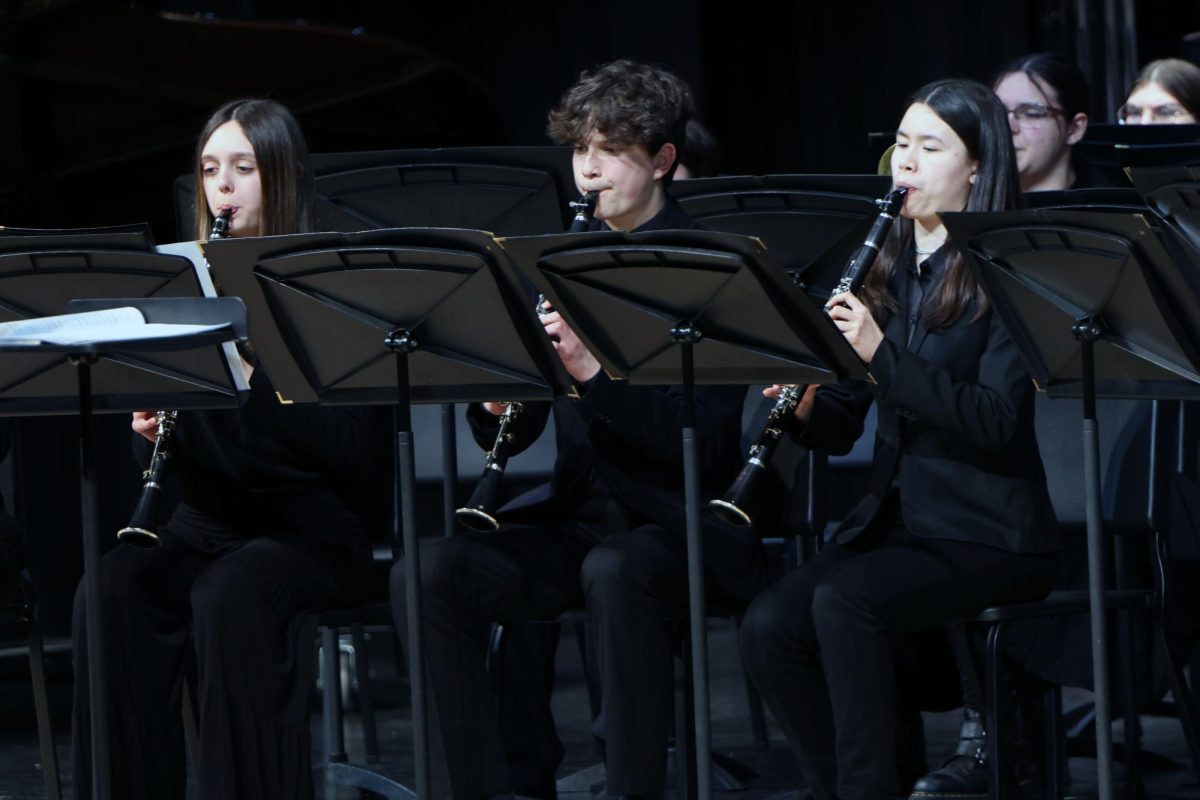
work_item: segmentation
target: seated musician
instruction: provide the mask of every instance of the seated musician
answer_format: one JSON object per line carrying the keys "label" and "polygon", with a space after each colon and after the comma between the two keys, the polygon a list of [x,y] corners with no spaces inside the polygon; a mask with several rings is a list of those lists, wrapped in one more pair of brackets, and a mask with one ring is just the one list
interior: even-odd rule
{"label": "seated musician", "polygon": [[1161,59],[1145,65],[1132,84],[1125,102],[1117,111],[1118,123],[1127,125],[1144,124],[1195,124],[1200,118],[1200,68],[1191,62],[1180,59]]}
{"label": "seated musician", "polygon": [[[1011,128],[1021,189],[1025,192],[1077,189],[1086,178],[1073,161],[1073,147],[1085,134],[1088,122],[1089,93],[1086,78],[1076,64],[1054,54],[1038,53],[1020,57],[1002,68],[993,83],[993,90],[1006,108]],[[966,647],[959,656],[968,662],[959,664],[964,709],[958,744],[954,753],[932,772],[917,781],[913,789],[914,796],[981,797],[988,795],[990,775],[986,754],[986,729],[982,712],[983,698],[975,696],[981,681],[982,665]]]}
{"label": "seated musician", "polygon": [[[157,548],[122,543],[101,559],[101,600],[109,681],[112,796],[123,800],[183,798],[186,774],[180,707],[184,678],[195,667],[200,752],[192,754],[199,798],[312,798],[310,714],[314,625],[304,630],[307,609],[355,602],[370,555],[365,529],[347,504],[367,432],[362,412],[351,408],[280,404],[264,371],[244,362],[250,386],[249,398],[236,410],[182,411],[169,442],[171,469],[181,484],[182,500],[159,530]],[[275,101],[253,99],[230,102],[215,111],[200,135],[196,159],[197,238],[207,238],[215,217],[227,211],[232,237],[312,231],[316,224],[316,197],[304,139],[292,114]],[[76,673],[73,721],[73,780],[77,799],[93,796],[84,599],[82,588],[76,593],[73,634]],[[133,414],[135,453],[145,463],[158,424],[153,411]]]}
{"label": "seated musician", "polygon": [[[594,730],[606,743],[607,789],[610,796],[655,797],[663,793],[672,695],[672,639],[663,615],[687,608],[681,433],[681,386],[635,386],[611,379],[558,313],[548,307],[542,323],[580,395],[527,406],[513,424],[515,451],[529,446],[554,416],[557,452],[551,484],[535,499],[519,500],[500,510],[501,529],[494,533],[467,533],[427,543],[420,556],[430,706],[433,796],[469,800],[510,795],[554,797],[554,773],[562,754],[548,709],[553,651],[547,653],[528,620],[551,621],[568,609],[586,608],[588,638],[602,683],[602,710]],[[689,89],[677,76],[655,67],[619,60],[583,74],[550,115],[549,133],[557,141],[572,145],[575,180],[580,193],[599,191],[594,226],[629,232],[697,227],[667,193],[692,105]],[[695,389],[701,472],[706,490],[718,494],[737,473],[743,387],[706,386]],[[707,575],[713,591],[749,597],[759,585],[762,567],[759,542],[710,518],[704,522]],[[485,669],[486,629],[499,621],[519,657],[506,656],[502,695],[494,701]],[[480,446],[492,446],[502,404],[471,405],[467,415]],[[392,611],[398,626],[406,621],[403,564],[392,569]]]}
{"label": "seated musician", "polygon": [[1086,79],[1076,64],[1053,54],[1039,53],[1024,56],[1006,65],[993,83],[993,89],[1008,111],[1011,127],[1021,188],[1023,192],[1063,190],[1080,187],[1080,175],[1072,159],[1073,147],[1086,133],[1088,122],[1089,93]]}
{"label": "seated musician", "polygon": [[1034,432],[1034,386],[1016,348],[958,251],[949,242],[939,212],[1001,210],[1018,202],[1017,171],[1005,108],[984,85],[954,79],[928,84],[912,97],[898,129],[891,164],[894,184],[909,188],[903,207],[859,296],[843,293],[828,300],[831,317],[868,367],[874,383],[848,383],[808,390],[795,412],[798,439],[808,447],[844,454],[863,431],[863,417],[875,402],[879,417],[870,493],[845,517],[831,542],[815,558],[766,589],[747,610],[740,633],[741,652],[750,675],[799,758],[804,778],[817,800],[875,800],[904,792],[895,754],[902,702],[898,689],[894,641],[969,616],[990,605],[1037,599],[1049,591],[1056,572],[1058,536]]}

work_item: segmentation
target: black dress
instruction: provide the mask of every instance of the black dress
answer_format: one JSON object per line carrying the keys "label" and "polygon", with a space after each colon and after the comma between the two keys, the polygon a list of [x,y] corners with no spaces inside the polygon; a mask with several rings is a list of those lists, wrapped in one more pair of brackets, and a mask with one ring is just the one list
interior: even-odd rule
{"label": "black dress", "polygon": [[[238,410],[182,412],[173,438],[171,468],[179,477],[183,499],[160,530],[161,546],[150,550],[121,544],[101,559],[101,596],[110,697],[110,734],[114,797],[155,799],[184,796],[185,773],[179,709],[183,682],[194,670],[200,741],[195,773],[202,798],[309,798],[312,794],[308,699],[312,685],[314,616],[305,610],[355,603],[369,556],[366,532],[346,501],[368,435],[365,412],[356,409],[280,404],[264,371],[253,372],[249,398]],[[73,631],[76,674],[73,725],[75,797],[91,797],[91,749],[83,588],[76,592]],[[150,444],[135,434],[135,451],[145,462]]]}

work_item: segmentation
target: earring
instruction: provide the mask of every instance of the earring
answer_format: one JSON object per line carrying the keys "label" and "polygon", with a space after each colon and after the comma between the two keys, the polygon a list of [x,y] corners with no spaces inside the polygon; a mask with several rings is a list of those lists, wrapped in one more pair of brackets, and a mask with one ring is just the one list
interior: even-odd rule
{"label": "earring", "polygon": [[976,173],[972,173],[969,178],[969,183],[974,184],[976,180]]}

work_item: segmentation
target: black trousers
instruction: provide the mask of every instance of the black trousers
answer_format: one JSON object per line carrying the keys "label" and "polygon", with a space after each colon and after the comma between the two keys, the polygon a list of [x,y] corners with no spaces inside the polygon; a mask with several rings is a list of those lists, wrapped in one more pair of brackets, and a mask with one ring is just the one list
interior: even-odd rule
{"label": "black trousers", "polygon": [[[345,555],[265,537],[203,551],[183,545],[164,529],[162,547],[150,550],[120,544],[101,560],[101,597],[109,691],[109,734],[112,758],[113,796],[124,800],[184,798],[186,775],[180,709],[184,675],[195,665],[200,743],[196,775],[200,798],[275,800],[312,797],[310,714],[315,617],[304,610],[356,602],[359,564]],[[82,586],[76,591],[73,624],[75,687],[73,715],[73,777],[76,798],[91,797],[91,749],[85,607]],[[171,523],[181,526],[179,513]]]}
{"label": "black trousers", "polygon": [[1038,599],[1051,589],[1057,562],[1057,554],[1015,554],[978,544],[918,538],[899,528],[864,541],[826,547],[815,559],[770,586],[749,606],[740,631],[740,648],[748,672],[798,756],[803,776],[819,800],[876,800],[896,793],[897,674],[894,638],[965,618],[990,605]]}
{"label": "black trousers", "polygon": [[[599,726],[606,741],[607,788],[611,795],[663,789],[672,702],[672,640],[664,614],[686,608],[686,560],[683,536],[649,523],[602,538],[576,527],[548,528],[506,525],[499,533],[465,534],[424,543],[421,552],[423,627],[430,706],[432,790],[435,797],[474,800],[504,794],[514,789],[506,753],[523,755],[520,780],[528,786],[551,784],[561,755],[549,709],[548,661],[538,650],[539,635],[525,620],[552,620],[565,610],[586,607],[588,636],[603,688]],[[490,690],[485,660],[488,623],[503,623],[519,644],[506,650],[505,679],[498,704]],[[391,585],[393,612],[404,641],[407,637],[403,562],[393,566]]]}

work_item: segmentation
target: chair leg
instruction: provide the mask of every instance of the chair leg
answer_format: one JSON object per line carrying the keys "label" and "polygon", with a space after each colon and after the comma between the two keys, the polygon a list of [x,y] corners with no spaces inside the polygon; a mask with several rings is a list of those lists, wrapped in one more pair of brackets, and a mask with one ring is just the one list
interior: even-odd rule
{"label": "chair leg", "polygon": [[695,776],[696,750],[694,731],[691,663],[690,646],[685,626],[681,636],[681,662],[682,666],[680,679],[676,681],[675,696],[675,754],[674,763],[676,783],[676,797],[682,800],[695,800],[697,793],[697,785]]}
{"label": "chair leg", "polygon": [[[339,640],[338,629],[332,626],[321,628],[322,672],[322,693],[324,745],[327,756],[327,764],[344,763],[348,760],[345,752],[341,697]],[[326,800],[333,800],[336,790],[327,773],[324,780]]]}
{"label": "chair leg", "polygon": [[1191,759],[1193,772],[1197,780],[1200,781],[1200,744],[1197,737],[1195,721],[1193,698],[1182,670],[1171,656],[1160,620],[1156,620],[1154,634],[1161,656],[1169,666],[1168,675],[1172,700],[1181,725]]}
{"label": "chair leg", "polygon": [[47,685],[44,666],[43,641],[39,624],[35,615],[31,613],[29,628],[29,656],[35,706],[36,721],[40,746],[43,774],[48,800],[60,800],[59,775],[53,729],[49,713]]}
{"label": "chair leg", "polygon": [[1003,623],[996,623],[990,628],[987,638],[986,669],[987,699],[987,715],[986,720],[988,759],[990,766],[990,773],[989,795],[992,800],[1008,800],[1011,787],[1008,778],[1008,764],[1005,758],[1005,744],[1003,740],[1004,727],[1001,723],[1001,705],[1003,698],[1002,681],[1002,635]]}
{"label": "chair leg", "polygon": [[1061,706],[1061,686],[1054,684],[1044,690],[1042,695],[1043,721],[1045,732],[1043,761],[1044,765],[1045,795],[1046,800],[1060,800],[1064,795],[1068,775],[1066,759],[1065,738]]}
{"label": "chair leg", "polygon": [[356,622],[351,625],[351,633],[355,656],[355,667],[363,738],[368,763],[377,763],[380,757],[376,723],[373,704],[373,698],[370,689],[369,664],[366,639],[363,624]]}

